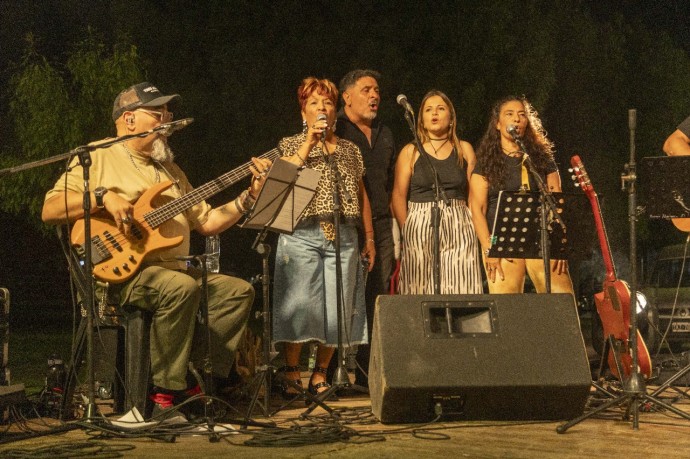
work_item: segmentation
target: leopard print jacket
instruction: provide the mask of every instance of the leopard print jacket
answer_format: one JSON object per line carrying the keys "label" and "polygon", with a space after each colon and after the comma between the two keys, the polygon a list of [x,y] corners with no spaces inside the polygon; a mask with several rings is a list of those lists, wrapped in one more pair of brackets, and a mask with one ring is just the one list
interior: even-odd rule
{"label": "leopard print jacket", "polygon": [[[358,194],[360,181],[365,172],[363,161],[359,148],[353,143],[338,137],[335,150],[330,158],[334,158],[341,178],[341,214],[347,223],[357,225],[361,224]],[[322,146],[319,142],[309,153],[305,166],[318,171],[322,174],[317,187],[315,196],[303,213],[301,222],[332,222],[334,206],[332,189],[333,181],[330,168],[324,157]],[[290,156],[296,153],[306,138],[304,132],[290,137],[283,138],[279,143],[278,147],[284,156]],[[343,186],[347,193],[342,192]]]}

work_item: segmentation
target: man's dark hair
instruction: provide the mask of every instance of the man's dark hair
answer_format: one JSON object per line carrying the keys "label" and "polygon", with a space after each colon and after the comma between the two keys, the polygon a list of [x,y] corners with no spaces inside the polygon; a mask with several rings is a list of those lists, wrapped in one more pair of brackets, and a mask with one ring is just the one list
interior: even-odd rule
{"label": "man's dark hair", "polygon": [[359,79],[365,77],[369,77],[374,78],[378,82],[381,78],[381,74],[376,71],[368,69],[359,69],[348,72],[340,81],[339,86],[339,90],[341,94],[346,90],[356,84]]}

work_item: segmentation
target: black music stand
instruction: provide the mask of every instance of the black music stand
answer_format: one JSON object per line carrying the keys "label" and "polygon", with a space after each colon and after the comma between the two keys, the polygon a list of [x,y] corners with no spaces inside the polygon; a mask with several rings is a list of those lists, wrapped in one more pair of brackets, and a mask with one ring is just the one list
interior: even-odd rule
{"label": "black music stand", "polygon": [[[664,156],[660,157],[643,157],[640,162],[640,170],[641,192],[644,202],[645,212],[650,219],[663,219],[668,220],[678,218],[690,218],[690,186],[688,180],[690,173],[690,156]],[[651,395],[656,397],[669,387],[681,392],[672,385],[690,371],[690,363],[679,370],[663,384],[656,389]],[[669,322],[673,322],[673,315]]]}
{"label": "black music stand", "polygon": [[298,391],[297,395],[318,404],[331,413],[330,408],[296,383],[284,377],[271,363],[277,354],[273,347],[269,296],[270,292],[270,276],[268,260],[270,253],[270,245],[264,242],[268,230],[288,234],[292,233],[302,213],[314,196],[321,174],[320,172],[313,169],[299,167],[287,161],[277,160],[273,164],[250,215],[241,227],[261,230],[252,246],[262,257],[262,281],[263,303],[262,313],[256,314],[262,318],[264,339],[263,344],[264,364],[259,367],[259,371],[250,385],[253,390],[246,417],[248,421],[258,401],[260,389],[264,387],[264,404],[260,405],[266,417],[274,413],[269,413],[271,391],[271,381],[274,375]]}
{"label": "black music stand", "polygon": [[[496,215],[493,223],[492,243],[488,256],[492,258],[519,258],[532,259],[543,258],[540,233],[541,208],[540,192],[526,191],[500,191]],[[567,259],[576,247],[590,246],[593,240],[594,228],[592,223],[591,212],[587,203],[586,196],[580,193],[551,193],[567,232],[558,222],[552,220],[548,222],[549,234],[549,250],[547,255],[549,259]]]}
{"label": "black music stand", "polygon": [[640,177],[640,192],[647,216],[652,219],[690,218],[690,185],[688,179],[690,175],[690,156],[661,157],[647,157],[641,158]]}

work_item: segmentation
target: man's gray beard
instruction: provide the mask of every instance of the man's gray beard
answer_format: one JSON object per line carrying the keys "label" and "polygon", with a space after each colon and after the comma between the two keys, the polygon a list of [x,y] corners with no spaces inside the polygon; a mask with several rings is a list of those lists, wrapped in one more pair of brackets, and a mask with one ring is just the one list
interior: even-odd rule
{"label": "man's gray beard", "polygon": [[152,147],[152,151],[150,157],[155,161],[164,163],[168,162],[172,162],[174,159],[174,154],[167,143],[168,142],[160,137],[153,141]]}
{"label": "man's gray beard", "polygon": [[366,120],[372,121],[376,118],[377,114],[377,112],[371,110],[364,114],[363,118],[368,119]]}

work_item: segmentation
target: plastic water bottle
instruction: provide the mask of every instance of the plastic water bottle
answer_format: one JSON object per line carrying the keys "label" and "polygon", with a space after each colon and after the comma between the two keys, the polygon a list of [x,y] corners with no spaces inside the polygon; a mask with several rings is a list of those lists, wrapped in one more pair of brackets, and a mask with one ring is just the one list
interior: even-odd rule
{"label": "plastic water bottle", "polygon": [[314,343],[310,343],[310,354],[308,362],[308,371],[313,372],[316,365],[316,358],[317,354],[318,344]]}
{"label": "plastic water bottle", "polygon": [[205,249],[206,257],[206,267],[208,272],[214,273],[218,273],[220,268],[219,264],[220,252],[220,240],[218,235],[215,235],[206,237],[205,243],[206,245]]}

